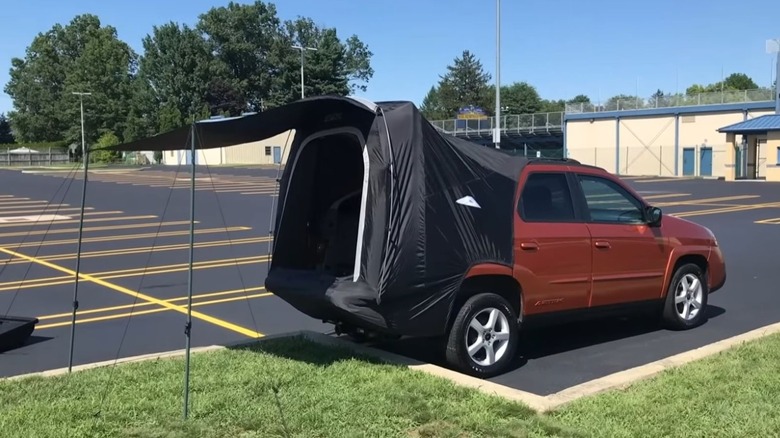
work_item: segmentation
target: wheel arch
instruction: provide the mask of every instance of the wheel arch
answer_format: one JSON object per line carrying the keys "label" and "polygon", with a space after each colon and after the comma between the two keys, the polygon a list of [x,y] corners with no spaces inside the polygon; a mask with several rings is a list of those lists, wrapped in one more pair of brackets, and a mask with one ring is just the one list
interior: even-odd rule
{"label": "wheel arch", "polygon": [[462,306],[470,297],[482,293],[493,293],[507,300],[516,313],[518,323],[522,322],[523,312],[522,288],[520,284],[512,275],[511,267],[498,264],[484,264],[474,266],[465,276],[458,290],[449,313],[447,321],[447,330],[449,331],[455,316]]}
{"label": "wheel arch", "polygon": [[671,258],[670,265],[665,277],[664,288],[662,291],[662,298],[668,294],[670,283],[675,274],[680,267],[686,264],[691,263],[695,264],[701,268],[704,277],[706,278],[709,264],[707,254],[696,252],[688,253],[681,254],[677,257]]}

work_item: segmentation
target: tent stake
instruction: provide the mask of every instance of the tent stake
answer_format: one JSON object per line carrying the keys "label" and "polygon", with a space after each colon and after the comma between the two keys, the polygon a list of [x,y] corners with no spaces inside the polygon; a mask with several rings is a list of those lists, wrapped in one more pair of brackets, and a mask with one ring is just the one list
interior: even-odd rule
{"label": "tent stake", "polygon": [[195,164],[196,160],[195,149],[196,124],[193,120],[191,135],[191,182],[190,205],[190,235],[188,281],[187,321],[185,327],[186,346],[185,361],[184,403],[184,419],[188,419],[189,407],[189,395],[190,363],[191,335],[192,317],[191,313],[193,286],[193,264],[194,242],[194,213],[195,191]]}
{"label": "tent stake", "polygon": [[77,310],[79,306],[78,298],[78,294],[80,271],[81,251],[84,219],[86,190],[88,175],[89,151],[84,147],[83,164],[84,169],[80,211],[80,216],[78,233],[76,259],[74,292],[72,306],[72,317],[70,335],[69,355],[68,364],[68,373],[72,373],[74,347],[75,341],[75,329],[77,314]]}

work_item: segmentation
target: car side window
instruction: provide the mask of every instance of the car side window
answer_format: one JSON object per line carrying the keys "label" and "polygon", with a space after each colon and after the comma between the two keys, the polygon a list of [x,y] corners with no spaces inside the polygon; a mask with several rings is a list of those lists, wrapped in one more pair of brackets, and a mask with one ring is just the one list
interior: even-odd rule
{"label": "car side window", "polygon": [[633,224],[644,223],[643,207],[640,202],[617,184],[607,179],[588,175],[577,175],[585,198],[592,222],[609,223],[620,223]]}
{"label": "car side window", "polygon": [[565,173],[553,173],[536,172],[529,175],[523,189],[518,207],[518,211],[522,219],[527,222],[572,222],[576,220],[571,193]]}

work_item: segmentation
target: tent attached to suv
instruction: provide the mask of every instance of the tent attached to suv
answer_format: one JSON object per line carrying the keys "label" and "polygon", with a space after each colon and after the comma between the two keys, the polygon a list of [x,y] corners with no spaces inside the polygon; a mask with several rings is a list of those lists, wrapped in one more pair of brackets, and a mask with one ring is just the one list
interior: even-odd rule
{"label": "tent attached to suv", "polygon": [[[267,289],[309,316],[334,323],[397,335],[430,336],[445,334],[458,289],[471,265],[488,262],[512,266],[513,215],[518,179],[528,160],[441,133],[431,125],[411,102],[369,102],[355,97],[311,97],[257,114],[228,119],[197,122],[198,149],[229,146],[264,139],[292,129],[295,133],[281,180],[276,216],[272,258],[266,281]],[[160,150],[181,149],[191,129],[187,126],[158,136],[111,148],[115,150]]]}

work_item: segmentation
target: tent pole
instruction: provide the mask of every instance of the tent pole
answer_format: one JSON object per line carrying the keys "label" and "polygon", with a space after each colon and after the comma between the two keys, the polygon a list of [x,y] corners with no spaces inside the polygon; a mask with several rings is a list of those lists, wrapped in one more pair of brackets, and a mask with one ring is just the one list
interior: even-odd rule
{"label": "tent pole", "polygon": [[75,329],[77,314],[77,310],[79,306],[78,298],[78,294],[80,271],[81,251],[84,219],[86,190],[88,175],[89,151],[83,147],[83,181],[81,198],[80,215],[77,244],[75,275],[75,281],[72,306],[72,317],[70,335],[69,355],[68,364],[68,372],[72,373],[74,347],[75,341]]}
{"label": "tent pole", "polygon": [[190,235],[188,281],[187,321],[185,327],[186,346],[185,361],[184,403],[184,409],[183,413],[185,421],[188,417],[189,411],[189,391],[190,369],[191,334],[192,318],[191,310],[192,306],[193,280],[194,229],[194,213],[195,191],[195,167],[196,157],[195,152],[196,136],[196,123],[193,121],[191,133],[191,182],[190,205]]}

